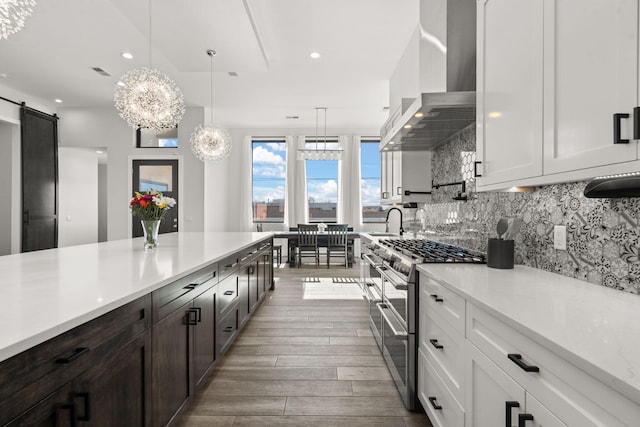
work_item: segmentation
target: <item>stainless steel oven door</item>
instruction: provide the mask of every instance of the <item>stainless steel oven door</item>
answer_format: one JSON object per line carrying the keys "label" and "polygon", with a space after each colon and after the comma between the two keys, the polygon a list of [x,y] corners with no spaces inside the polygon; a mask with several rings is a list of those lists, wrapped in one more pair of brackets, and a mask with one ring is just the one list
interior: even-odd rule
{"label": "stainless steel oven door", "polygon": [[382,288],[383,302],[388,305],[391,310],[393,310],[402,323],[403,329],[413,334],[415,329],[411,324],[410,301],[409,288],[415,288],[413,283],[406,283],[406,280],[397,275],[392,270],[380,268],[380,272],[382,279]]}
{"label": "stainless steel oven door", "polygon": [[369,321],[373,336],[379,348],[382,352],[382,317],[380,312],[377,307],[378,303],[382,302],[382,278],[379,272],[376,268],[375,260],[368,255],[363,255],[361,285],[363,288],[365,298],[368,300],[369,308]]}
{"label": "stainless steel oven door", "polygon": [[376,304],[383,320],[383,355],[388,368],[394,380],[406,407],[411,410],[415,409],[415,356],[415,335],[407,332],[403,325],[403,323],[389,306],[383,302]]}

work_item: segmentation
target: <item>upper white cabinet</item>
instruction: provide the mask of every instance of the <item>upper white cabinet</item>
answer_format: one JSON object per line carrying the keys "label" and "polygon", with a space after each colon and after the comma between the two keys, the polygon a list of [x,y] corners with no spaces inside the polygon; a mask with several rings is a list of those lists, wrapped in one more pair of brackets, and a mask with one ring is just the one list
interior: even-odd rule
{"label": "upper white cabinet", "polygon": [[[598,175],[632,171],[638,169],[638,144],[632,136],[633,108],[638,105],[639,89],[638,54],[638,0],[478,0],[478,58],[477,155],[479,162],[478,190],[500,189],[514,185],[535,185],[589,179]],[[614,114],[628,114],[629,118],[620,118],[620,139],[627,139],[628,143],[614,143]]]}
{"label": "upper white cabinet", "polygon": [[429,195],[424,193],[431,192],[432,186],[431,165],[432,151],[409,151],[405,152],[397,151],[381,151],[381,204],[390,204],[410,202],[424,202],[428,200]]}
{"label": "upper white cabinet", "polygon": [[[637,155],[636,142],[632,140],[632,109],[637,105],[638,87],[638,0],[544,0],[544,174],[552,174],[635,160]],[[621,120],[621,138],[631,140],[625,144],[613,144],[613,113],[627,113],[630,118]]]}
{"label": "upper white cabinet", "polygon": [[543,50],[542,27],[543,5],[541,1],[523,0],[479,0],[477,7],[477,151],[476,155],[482,177],[477,180],[479,186],[542,175],[542,98]]}

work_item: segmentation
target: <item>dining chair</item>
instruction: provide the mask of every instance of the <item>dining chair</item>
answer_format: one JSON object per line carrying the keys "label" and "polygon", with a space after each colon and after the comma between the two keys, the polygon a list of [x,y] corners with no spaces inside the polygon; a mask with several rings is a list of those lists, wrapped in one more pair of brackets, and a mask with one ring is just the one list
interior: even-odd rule
{"label": "dining chair", "polygon": [[319,254],[317,237],[318,235],[318,229],[317,225],[298,224],[298,240],[297,245],[298,269],[302,263],[302,258],[314,256],[315,257],[316,269],[319,265]]}
{"label": "dining chair", "polygon": [[256,225],[256,229],[258,232],[262,232],[263,230],[263,224],[261,223],[257,223]]}
{"label": "dining chair", "polygon": [[331,257],[344,257],[345,267],[348,267],[348,224],[328,224],[327,232],[328,236],[327,253],[327,268],[330,268],[330,261]]}

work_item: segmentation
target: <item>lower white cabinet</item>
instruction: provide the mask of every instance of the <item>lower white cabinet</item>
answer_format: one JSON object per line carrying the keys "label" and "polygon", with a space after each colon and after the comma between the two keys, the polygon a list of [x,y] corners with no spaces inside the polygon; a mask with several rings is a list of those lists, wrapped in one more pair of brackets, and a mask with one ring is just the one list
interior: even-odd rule
{"label": "lower white cabinet", "polygon": [[453,396],[437,373],[425,354],[421,348],[418,349],[418,396],[430,420],[434,427],[464,427],[464,410]]}

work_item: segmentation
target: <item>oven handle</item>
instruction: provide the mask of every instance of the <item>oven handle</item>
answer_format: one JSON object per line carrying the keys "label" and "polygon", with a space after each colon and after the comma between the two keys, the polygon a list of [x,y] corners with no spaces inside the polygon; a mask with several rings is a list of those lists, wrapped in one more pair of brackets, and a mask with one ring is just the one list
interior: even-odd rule
{"label": "oven handle", "polygon": [[[386,312],[385,314],[385,310],[389,310],[388,306],[383,303],[376,303],[378,308],[385,321],[385,324],[389,326],[394,336],[400,339],[404,340],[408,340],[408,334],[397,320],[392,320]],[[395,326],[394,323],[398,323]],[[393,316],[393,314],[390,315]]]}
{"label": "oven handle", "polygon": [[376,270],[397,290],[408,290],[408,286],[406,282],[402,284],[397,283],[390,275],[385,272],[386,269],[376,268]]}
{"label": "oven handle", "polygon": [[365,290],[366,295],[367,293],[367,298],[369,301],[373,301],[375,303],[381,302],[382,301],[381,296],[377,298],[375,294],[374,296],[372,289],[370,288],[376,285],[371,285],[367,284]]}
{"label": "oven handle", "polygon": [[369,255],[370,254],[364,254],[363,257],[365,261],[366,262],[372,266],[377,269],[378,266],[383,265],[379,262],[375,262]]}

